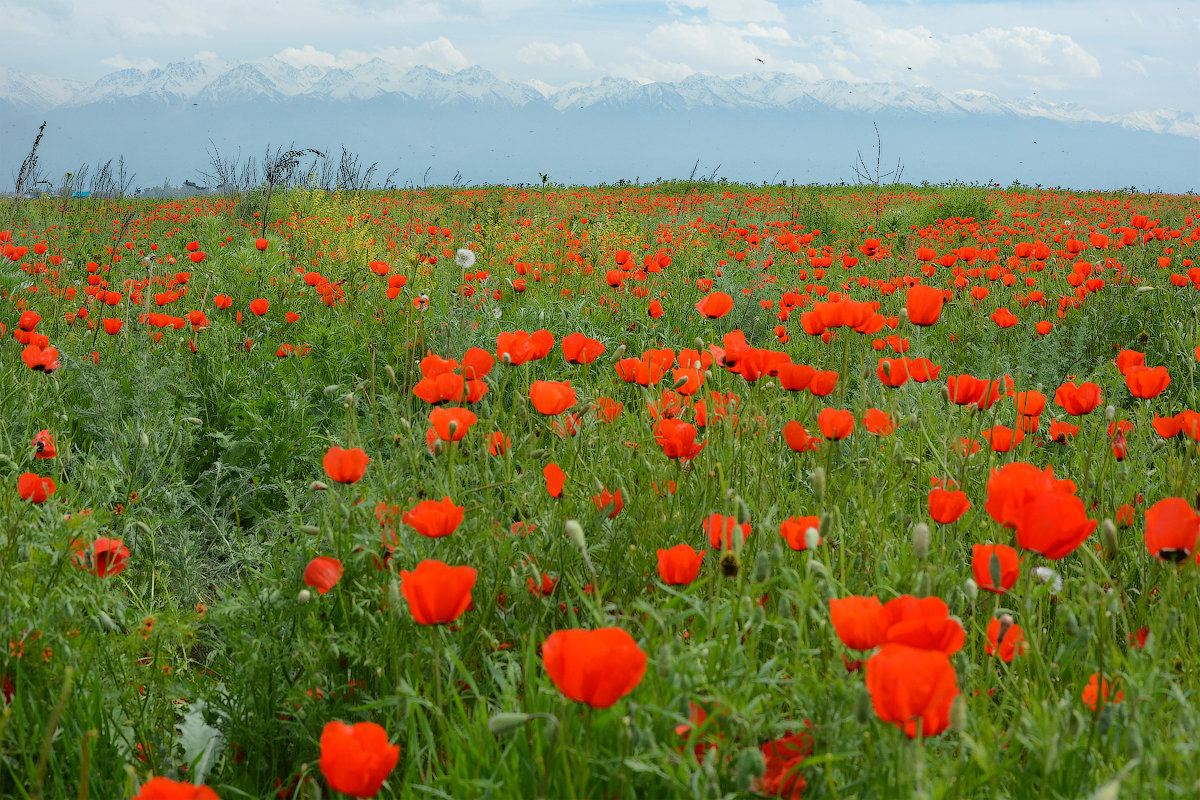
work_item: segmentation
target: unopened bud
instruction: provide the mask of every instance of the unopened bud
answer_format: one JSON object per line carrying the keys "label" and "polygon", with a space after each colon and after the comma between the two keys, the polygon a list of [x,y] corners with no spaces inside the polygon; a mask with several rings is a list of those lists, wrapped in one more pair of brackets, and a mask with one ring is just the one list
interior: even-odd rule
{"label": "unopened bud", "polygon": [[448,425],[448,431],[451,437],[453,438],[459,426],[457,420],[451,420]]}
{"label": "unopened bud", "polygon": [[871,697],[868,691],[864,687],[859,690],[856,696],[854,707],[854,719],[861,725],[867,725],[873,717],[873,705]]}
{"label": "unopened bud", "polygon": [[613,357],[614,361],[619,361],[624,357],[626,350],[626,345],[621,343],[614,351]]}
{"label": "unopened bud", "polygon": [[749,509],[742,497],[736,496],[734,499],[736,520],[739,525],[745,524],[749,522],[751,517]]}
{"label": "unopened bud", "polygon": [[150,444],[149,436],[143,430],[140,435],[140,443],[143,448],[148,448]]}
{"label": "unopened bud", "polygon": [[950,724],[951,730],[958,732],[965,731],[968,720],[966,702],[963,695],[959,692],[952,704],[950,712]]}
{"label": "unopened bud", "polygon": [[353,392],[349,392],[351,393],[347,393],[343,399],[344,406],[348,409],[354,406],[355,397]]}
{"label": "unopened bud", "polygon": [[810,482],[815,496],[819,503],[822,498],[826,488],[826,474],[823,467],[819,466],[812,471],[810,478]]}
{"label": "unopened bud", "polygon": [[748,793],[752,791],[766,770],[765,756],[759,747],[746,747],[739,752],[736,760],[735,785],[738,791],[742,793]]}
{"label": "unopened bud", "polygon": [[313,491],[323,491],[328,489],[328,486],[324,483],[320,481],[313,481],[309,488]]}
{"label": "unopened bud", "polygon": [[528,723],[532,718],[530,714],[511,712],[501,712],[493,715],[488,719],[487,725],[490,733],[494,735],[502,735],[514,731]]}
{"label": "unopened bud", "polygon": [[312,536],[316,536],[320,534],[320,529],[318,526],[305,524],[307,525],[301,525],[299,529],[301,533]]}
{"label": "unopened bud", "polygon": [[194,426],[201,426],[203,423],[201,419],[194,417],[187,417],[182,420]]}
{"label": "unopened bud", "polygon": [[406,432],[411,431],[411,425],[407,418],[402,417],[397,420],[397,425]]}
{"label": "unopened bud", "polygon": [[397,377],[395,372],[391,365],[385,365],[383,369],[388,378],[390,383],[394,385],[397,383]]}
{"label": "unopened bud", "polygon": [[678,390],[690,380],[690,376],[684,375],[675,380],[673,385],[673,389]]}
{"label": "unopened bud", "polygon": [[814,527],[809,527],[805,532],[804,537],[806,550],[813,550],[819,546],[821,539],[820,534],[818,529]]}
{"label": "unopened bud", "polygon": [[728,578],[734,578],[738,575],[741,565],[741,560],[739,555],[733,550],[727,550],[722,553],[719,563],[722,574]]}
{"label": "unopened bud", "polygon": [[811,558],[806,564],[806,570],[811,573],[827,578],[829,573],[827,567],[819,559]]}
{"label": "unopened bud", "polygon": [[1107,555],[1111,558],[1116,558],[1119,548],[1119,540],[1117,534],[1117,529],[1113,521],[1108,518],[1104,518],[1101,523],[1101,540]]}
{"label": "unopened bud", "polygon": [[912,545],[914,554],[918,559],[924,561],[927,557],[929,552],[931,535],[930,530],[927,524],[922,522],[915,525],[912,532]]}
{"label": "unopened bud", "polygon": [[764,550],[760,550],[756,556],[753,575],[753,580],[757,583],[761,583],[766,581],[770,578],[771,572],[771,561],[770,554]]}
{"label": "unopened bud", "polygon": [[964,583],[963,588],[964,593],[970,603],[975,603],[978,597],[979,587],[975,580],[971,578],[967,578]]}
{"label": "unopened bud", "polygon": [[1116,413],[1116,408],[1112,405],[1108,405],[1105,409],[1105,416],[1106,420],[1111,422],[1115,419]]}
{"label": "unopened bud", "polygon": [[909,322],[909,313],[907,307],[903,307],[899,310],[898,315],[901,322]]}
{"label": "unopened bud", "polygon": [[943,400],[949,403],[950,397],[950,391],[947,385],[943,384],[940,389],[940,393]]}
{"label": "unopened bud", "polygon": [[586,551],[586,538],[581,524],[576,519],[568,519],[564,526],[564,532],[568,539],[578,548],[582,551]]}
{"label": "unopened bud", "polygon": [[694,349],[698,352],[703,352],[705,348],[704,342],[702,338],[697,336],[693,341]]}
{"label": "unopened bud", "polygon": [[311,592],[307,589],[303,589],[298,592],[297,598],[297,602],[304,604],[309,602],[311,598]]}
{"label": "unopened bud", "polygon": [[150,528],[144,521],[139,520],[134,522],[134,526],[145,535],[149,536],[153,534]]}
{"label": "unopened bud", "polygon": [[326,385],[323,390],[323,394],[328,397],[331,397],[337,393],[340,389],[340,385]]}

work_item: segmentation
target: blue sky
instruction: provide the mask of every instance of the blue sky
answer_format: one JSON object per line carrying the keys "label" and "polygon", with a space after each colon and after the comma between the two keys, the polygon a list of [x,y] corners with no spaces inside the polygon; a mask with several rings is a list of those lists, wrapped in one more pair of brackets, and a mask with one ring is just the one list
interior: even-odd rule
{"label": "blue sky", "polygon": [[925,84],[944,92],[978,89],[1009,99],[1029,97],[1055,102],[1071,102],[1105,115],[1163,108],[1199,113],[1200,5],[1193,2],[1059,2],[970,2],[966,0],[816,0],[812,3],[787,0],[288,0],[284,2],[164,0],[0,0],[7,31],[0,67],[91,81],[119,67],[148,67],[199,56],[249,60],[275,55],[296,64],[353,65],[378,56],[405,68],[421,63],[446,71],[478,64],[510,80],[541,81],[554,87],[613,75],[643,81],[680,79],[697,71],[727,76],[762,70],[794,73],[807,78]]}

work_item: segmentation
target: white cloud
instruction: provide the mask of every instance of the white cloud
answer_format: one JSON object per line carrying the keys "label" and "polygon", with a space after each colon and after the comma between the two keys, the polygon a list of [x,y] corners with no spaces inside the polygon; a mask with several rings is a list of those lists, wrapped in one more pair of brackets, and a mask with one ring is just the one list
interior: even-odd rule
{"label": "white cloud", "polygon": [[690,9],[702,9],[706,11],[709,19],[725,22],[759,21],[782,22],[785,18],[776,3],[765,0],[668,0],[669,7],[676,12],[681,5]]}
{"label": "white cloud", "polygon": [[561,64],[582,69],[590,69],[594,66],[581,43],[575,42],[562,46],[549,42],[534,42],[518,50],[515,55],[518,61],[528,64]]}
{"label": "white cloud", "polygon": [[336,54],[318,49],[307,44],[300,48],[288,47],[273,56],[297,68],[312,66],[324,68],[353,68],[377,58],[400,68],[408,69],[418,65],[431,67],[443,72],[454,72],[471,66],[473,62],[443,36],[415,47],[387,47],[368,51],[344,50]]}
{"label": "white cloud", "polygon": [[159,67],[161,65],[152,59],[146,58],[139,61],[134,61],[127,58],[122,54],[117,54],[108,58],[100,59],[100,63],[118,70],[130,69],[131,68],[146,71]]}

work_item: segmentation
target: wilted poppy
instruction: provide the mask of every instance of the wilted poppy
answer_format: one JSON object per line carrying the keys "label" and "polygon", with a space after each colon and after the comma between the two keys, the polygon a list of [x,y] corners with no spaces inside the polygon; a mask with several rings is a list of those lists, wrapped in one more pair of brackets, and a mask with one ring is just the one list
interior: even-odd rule
{"label": "wilted poppy", "polygon": [[343,449],[339,446],[331,446],[323,458],[323,466],[328,476],[333,480],[340,483],[351,484],[358,482],[363,476],[370,459],[362,448]]}
{"label": "wilted poppy", "polygon": [[398,763],[400,746],[389,744],[385,729],[376,723],[362,722],[353,725],[331,720],[324,728],[321,736],[319,768],[333,790],[357,798],[372,798],[379,792],[384,781]]}
{"label": "wilted poppy", "polygon": [[687,544],[679,544],[667,549],[657,549],[658,572],[664,583],[671,585],[687,585],[693,582],[698,575],[706,551],[697,551]]}
{"label": "wilted poppy", "polygon": [[1197,539],[1200,538],[1200,518],[1187,501],[1181,498],[1170,497],[1159,501],[1146,510],[1145,544],[1150,553],[1160,559],[1178,562],[1185,560],[1196,548]]}
{"label": "wilted poppy", "polygon": [[416,622],[423,625],[442,624],[452,622],[468,609],[472,601],[471,592],[477,577],[477,570],[468,566],[451,567],[440,561],[427,559],[420,562],[414,571],[400,571],[401,584],[400,589]]}
{"label": "wilted poppy", "polygon": [[326,556],[320,556],[311,560],[304,570],[303,581],[306,585],[317,590],[318,594],[325,594],[339,581],[343,573],[342,563],[337,559]]}
{"label": "wilted poppy", "polygon": [[196,785],[183,781],[177,782],[165,777],[157,776],[149,779],[141,788],[138,794],[134,796],[132,800],[221,800],[216,792],[206,785]]}
{"label": "wilted poppy", "polygon": [[454,532],[463,519],[465,506],[456,506],[447,495],[441,501],[429,500],[422,501],[402,514],[401,521],[415,530],[418,534],[431,538],[438,538],[446,536]]}
{"label": "wilted poppy", "polygon": [[1000,594],[1007,592],[1014,586],[1019,576],[1020,559],[1016,550],[1006,545],[998,544],[975,544],[973,548],[972,567],[975,581],[979,588],[985,591]]}
{"label": "wilted poppy", "polygon": [[23,499],[36,504],[44,503],[56,490],[56,485],[52,478],[40,476],[34,473],[26,472],[19,477],[17,487],[19,496]]}
{"label": "wilted poppy", "polygon": [[951,708],[959,693],[955,671],[948,657],[942,652],[914,648],[898,644],[886,644],[866,662],[866,685],[879,719],[897,726],[910,738],[941,734],[949,725]]}
{"label": "wilted poppy", "polygon": [[647,657],[630,634],[619,628],[611,627],[594,630],[572,629],[555,631],[543,643],[542,656],[545,669],[557,688],[568,698],[595,708],[608,708],[633,690],[641,681],[646,669]]}

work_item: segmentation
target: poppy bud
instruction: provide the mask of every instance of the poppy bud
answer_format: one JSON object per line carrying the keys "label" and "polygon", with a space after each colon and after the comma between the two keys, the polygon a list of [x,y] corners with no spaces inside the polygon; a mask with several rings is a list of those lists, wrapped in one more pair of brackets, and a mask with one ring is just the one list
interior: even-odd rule
{"label": "poppy bud", "polygon": [[1116,413],[1116,408],[1112,405],[1108,405],[1105,409],[1105,416],[1106,420],[1111,422],[1115,419]]}
{"label": "poppy bud", "polygon": [[186,417],[183,421],[197,427],[203,425],[202,421],[198,418],[194,417]]}
{"label": "poppy bud", "polygon": [[388,378],[390,383],[394,386],[397,382],[397,377],[395,372],[393,368],[389,365],[384,365],[384,371]]}
{"label": "poppy bud", "polygon": [[411,425],[407,418],[402,417],[398,419],[397,424],[406,432],[411,431]]}
{"label": "poppy bud", "polygon": [[299,591],[297,597],[297,601],[302,604],[308,603],[311,598],[311,592],[307,589],[303,589]]}
{"label": "poppy bud", "polygon": [[615,348],[613,361],[619,361],[623,358],[626,351],[626,344],[622,344]]}
{"label": "poppy bud", "polygon": [[301,533],[308,534],[306,535],[316,536],[320,534],[320,528],[314,525],[302,525],[299,529]]}
{"label": "poppy bud", "polygon": [[810,481],[816,500],[820,502],[825,491],[826,485],[826,475],[823,467],[818,466],[812,472],[810,476]]}
{"label": "poppy bud", "polygon": [[824,578],[828,578],[828,569],[819,559],[811,558],[806,564],[806,571],[819,575]]}
{"label": "poppy bud", "polygon": [[770,578],[771,572],[771,564],[770,555],[765,551],[759,551],[756,557],[755,562],[753,576],[754,582],[759,583],[765,582]]}
{"label": "poppy bud", "polygon": [[1118,552],[1119,544],[1116,527],[1113,521],[1108,518],[1104,518],[1101,523],[1101,540],[1107,555],[1111,558],[1115,558]]}
{"label": "poppy bud", "polygon": [[490,733],[497,735],[506,734],[526,725],[533,718],[530,714],[511,712],[500,712],[489,717],[487,725]]}
{"label": "poppy bud", "polygon": [[401,612],[401,602],[402,596],[399,583],[394,577],[389,583],[388,590],[388,595],[389,607],[398,617]]}
{"label": "poppy bud", "polygon": [[901,322],[908,322],[910,317],[907,307],[903,307],[899,310],[898,315]]}
{"label": "poppy bud", "polygon": [[809,527],[805,532],[804,536],[806,549],[811,551],[817,547],[820,543],[821,538],[819,530],[813,527]]}
{"label": "poppy bud", "polygon": [[744,500],[739,496],[734,496],[736,518],[739,525],[748,523],[750,520],[750,512]]}
{"label": "poppy bud", "polygon": [[950,398],[950,391],[947,385],[942,385],[940,391],[943,401],[949,402]]}
{"label": "poppy bud", "polygon": [[152,532],[150,528],[144,521],[139,520],[134,523],[134,526],[140,530],[143,533],[148,536],[152,535]]}
{"label": "poppy bud", "polygon": [[667,681],[674,675],[674,654],[670,645],[664,645],[660,649],[656,658],[655,663],[660,680]]}
{"label": "poppy bud", "polygon": [[568,539],[581,551],[586,551],[586,538],[582,527],[578,521],[574,519],[568,519],[564,526],[564,532]]}
{"label": "poppy bud", "polygon": [[143,430],[140,435],[140,443],[143,448],[148,448],[150,444],[150,441],[148,436]]}
{"label": "poppy bud", "polygon": [[328,486],[324,483],[320,481],[313,481],[309,488],[313,491],[323,491],[328,489]]}
{"label": "poppy bud", "polygon": [[930,547],[930,530],[927,524],[922,522],[915,525],[912,532],[912,545],[914,554],[918,559],[923,561],[927,558]]}
{"label": "poppy bud", "polygon": [[963,590],[969,602],[973,603],[977,600],[979,588],[975,580],[969,577],[964,583]]}
{"label": "poppy bud", "polygon": [[873,708],[871,698],[869,693],[864,687],[857,693],[854,709],[854,719],[861,725],[865,725],[869,723],[873,715]]}
{"label": "poppy bud", "polygon": [[826,514],[821,516],[818,529],[818,533],[821,538],[828,538],[832,529],[833,519],[831,516]]}
{"label": "poppy bud", "polygon": [[353,408],[355,399],[353,392],[346,394],[343,400],[344,406],[348,409]]}
{"label": "poppy bud", "polygon": [[757,747],[746,747],[739,752],[736,761],[735,784],[739,792],[748,793],[755,787],[759,779],[766,771],[766,764],[764,755],[761,749]]}
{"label": "poppy bud", "polygon": [[955,699],[950,710],[950,729],[957,732],[965,731],[968,719],[967,714],[966,702],[963,695],[959,694]]}

